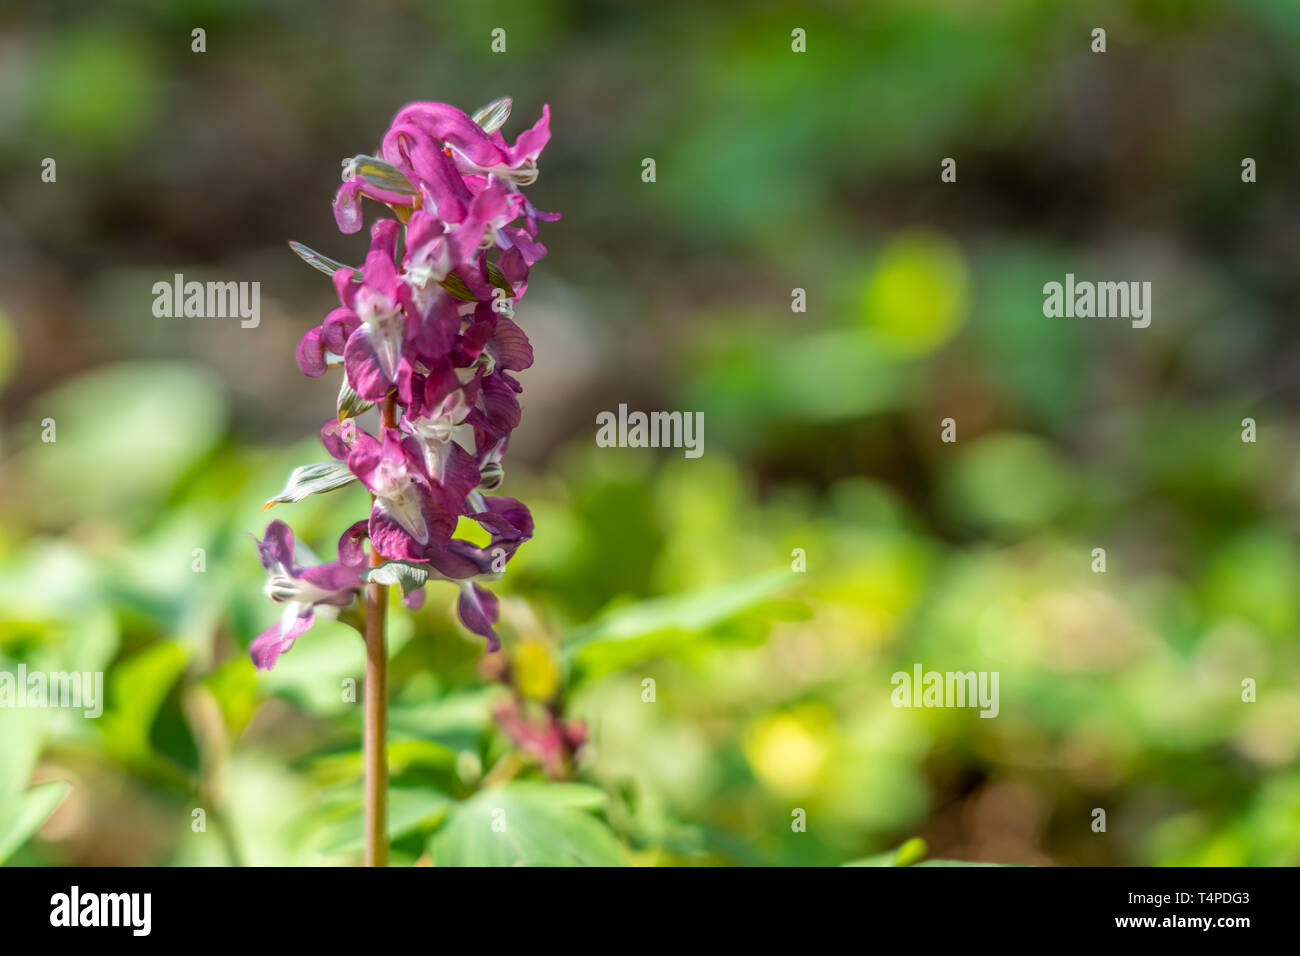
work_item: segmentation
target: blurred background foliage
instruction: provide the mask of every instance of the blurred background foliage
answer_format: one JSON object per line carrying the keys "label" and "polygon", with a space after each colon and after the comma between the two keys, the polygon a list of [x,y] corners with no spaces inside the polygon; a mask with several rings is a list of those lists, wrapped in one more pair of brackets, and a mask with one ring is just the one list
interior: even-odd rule
{"label": "blurred background foliage", "polygon": [[[919,834],[938,858],[1035,864],[1300,864],[1300,589],[1296,307],[1300,6],[1286,0],[1139,0],[1081,5],[1019,0],[797,4],[401,3],[140,0],[104,5],[56,1],[0,11],[0,483],[0,669],[106,671],[106,707],[98,721],[67,710],[0,710],[0,859],[29,864],[346,864],[359,856],[359,709],[341,691],[363,671],[362,642],[343,624],[321,623],[269,674],[255,675],[245,647],[274,617],[251,539],[291,466],[322,457],[313,434],[333,406],[334,386],[300,377],[293,344],[332,305],[333,290],[284,246],[295,238],[345,261],[360,261],[365,238],[338,236],[329,210],[341,157],[372,150],[393,111],[413,98],[473,107],[505,93],[516,97],[511,137],[550,102],[554,131],[532,199],[563,214],[519,316],[537,348],[503,490],[533,506],[538,528],[502,583],[506,659],[525,704],[585,721],[589,739],[563,782],[549,782],[492,719],[507,692],[436,586],[424,611],[391,614],[394,862],[842,863],[912,859]],[[1153,282],[1153,323],[1043,319],[1041,285],[1065,274]],[[595,448],[595,414],[618,407],[704,411],[705,454]],[[889,675],[919,662],[930,670],[999,670],[1002,712],[893,709]],[[261,282],[263,323],[153,317],[151,285],[174,275]],[[276,510],[322,555],[367,505],[354,487]],[[489,810],[506,808],[518,841],[507,849],[483,835]],[[1108,53],[1088,52],[1092,27],[1108,28]],[[944,156],[958,158],[958,184],[938,180]],[[939,443],[942,418],[957,419],[958,443]],[[1241,183],[1242,157],[1258,160],[1259,182]],[[507,29],[508,53],[489,52],[494,27]],[[790,52],[792,28],[807,30],[808,53]],[[1107,574],[1091,573],[1092,548],[1107,549]],[[1258,443],[1240,441],[1244,417],[1259,421]],[[807,290],[808,312],[791,313],[791,289]],[[191,53],[192,28],[206,29],[207,53]],[[43,158],[57,159],[57,183],[40,181]],[[641,182],[642,158],[657,160],[657,182]],[[1241,701],[1242,679],[1258,681],[1258,702]],[[1095,807],[1107,809],[1108,833],[1091,831]]]}

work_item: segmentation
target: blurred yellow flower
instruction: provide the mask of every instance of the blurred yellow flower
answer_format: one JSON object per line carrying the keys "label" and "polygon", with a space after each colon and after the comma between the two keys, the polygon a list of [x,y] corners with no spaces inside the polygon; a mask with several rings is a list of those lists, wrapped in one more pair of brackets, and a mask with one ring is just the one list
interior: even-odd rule
{"label": "blurred yellow flower", "polygon": [[827,762],[832,748],[832,713],[822,704],[804,704],[783,713],[766,715],[751,723],[744,733],[742,747],[747,760],[765,786],[784,796],[797,796],[813,790]]}
{"label": "blurred yellow flower", "polygon": [[516,688],[527,698],[540,701],[550,701],[559,689],[562,676],[558,665],[548,646],[542,641],[527,639],[520,642],[513,655],[513,664]]}

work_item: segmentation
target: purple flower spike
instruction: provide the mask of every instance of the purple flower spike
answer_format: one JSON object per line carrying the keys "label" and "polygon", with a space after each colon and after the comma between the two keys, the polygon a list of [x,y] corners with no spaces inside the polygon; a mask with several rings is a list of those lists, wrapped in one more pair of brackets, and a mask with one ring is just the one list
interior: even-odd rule
{"label": "purple flower spike", "polygon": [[[503,97],[473,115],[443,103],[415,102],[398,111],[382,139],[379,156],[359,155],[347,159],[332,210],[344,234],[363,229],[363,198],[390,209],[397,218],[380,218],[371,226],[369,249],[360,268],[349,267],[304,247],[294,247],[314,267],[332,276],[339,304],[299,340],[295,358],[302,373],[316,379],[343,365],[335,416],[320,428],[321,442],[332,459],[296,468],[282,502],[332,490],[358,479],[373,497],[370,515],[344,534],[337,562],[304,566],[294,558],[294,535],[281,521],[272,523],[259,547],[271,577],[267,593],[286,608],[280,621],[254,641],[250,651],[259,669],[268,669],[320,615],[352,603],[361,588],[367,562],[364,538],[375,559],[413,564],[463,585],[457,609],[465,626],[497,648],[498,601],[482,584],[497,578],[534,529],[528,509],[514,498],[483,496],[504,481],[503,457],[521,417],[519,374],[534,363],[533,349],[513,310],[527,290],[531,269],[547,252],[538,237],[539,224],[560,218],[533,205],[522,191],[538,178],[538,161],[550,137],[550,107],[511,143],[500,133],[513,104]],[[491,537],[486,548],[452,537],[462,515],[479,523]],[[406,582],[423,578],[419,568],[401,570],[407,607],[417,608],[425,595]],[[354,418],[379,405],[382,426],[375,436],[361,429]]]}

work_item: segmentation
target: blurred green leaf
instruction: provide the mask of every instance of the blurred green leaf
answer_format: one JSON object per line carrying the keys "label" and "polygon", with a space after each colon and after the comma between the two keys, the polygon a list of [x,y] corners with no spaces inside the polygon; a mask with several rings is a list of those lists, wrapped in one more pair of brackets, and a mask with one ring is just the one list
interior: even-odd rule
{"label": "blurred green leaf", "polygon": [[[210,371],[199,365],[160,361],[139,361],[105,367],[78,377],[33,400],[31,407],[38,420],[55,419],[55,441],[47,443],[34,436],[22,459],[37,490],[27,499],[40,516],[61,523],[89,516],[128,518],[161,508],[181,475],[218,442],[225,423],[226,409],[223,393]],[[38,437],[42,427],[33,423],[31,434]]]}
{"label": "blurred green leaf", "polygon": [[570,866],[575,865],[620,866],[625,864],[623,849],[605,823],[565,801],[563,794],[558,800],[544,795],[541,786],[513,783],[483,790],[455,807],[429,844],[435,866]]}
{"label": "blurred green leaf", "polygon": [[631,641],[667,632],[698,633],[709,629],[760,603],[791,583],[791,573],[785,570],[774,570],[683,595],[655,598],[611,610],[586,627],[580,629],[564,643],[563,652],[571,658],[605,644]]}
{"label": "blurred green leaf", "polygon": [[0,865],[33,835],[55,810],[71,789],[71,783],[60,780],[41,784],[6,798],[0,797]]}
{"label": "blurred green leaf", "polygon": [[433,702],[417,703],[396,702],[390,711],[390,731],[394,736],[407,735],[437,742],[452,750],[467,749],[474,746],[491,725],[490,708],[506,691],[497,685],[456,690]]}
{"label": "blurred green leaf", "polygon": [[140,36],[125,31],[99,26],[62,31],[57,42],[45,45],[45,59],[38,65],[36,78],[28,84],[33,122],[42,132],[87,150],[116,150],[130,147],[149,118],[157,99],[157,77],[163,75],[151,65],[152,52]]}
{"label": "blurred green leaf", "polygon": [[982,437],[966,445],[959,443],[957,460],[941,492],[953,516],[980,527],[1018,531],[1047,522],[1061,512],[1071,500],[1075,484],[1070,473],[1047,442],[1030,435],[1003,433]]}
{"label": "blurred green leaf", "polygon": [[559,806],[582,810],[594,811],[604,809],[609,803],[609,795],[602,789],[586,784],[558,781],[515,781],[511,785],[515,793]]}
{"label": "blurred green leaf", "polygon": [[185,668],[189,654],[186,648],[176,641],[162,641],[149,646],[114,666],[109,676],[108,705],[98,723],[107,751],[118,759],[128,763],[152,762],[153,751],[150,742],[150,733],[163,702]]}
{"label": "blurred green leaf", "polygon": [[905,867],[914,865],[923,860],[928,851],[928,846],[922,838],[912,838],[894,850],[853,861],[843,865],[854,867]]}
{"label": "blurred green leaf", "polygon": [[[5,805],[7,799],[27,785],[38,759],[41,750],[45,712],[39,709],[17,708],[6,707],[0,710],[0,806]],[[0,657],[0,670],[12,672],[12,664]]]}
{"label": "blurred green leaf", "polygon": [[965,260],[956,244],[941,234],[918,232],[901,235],[887,244],[862,291],[860,307],[863,319],[886,351],[904,358],[931,352],[949,340],[957,331],[968,307],[969,276]]}
{"label": "blurred green leaf", "polygon": [[258,703],[256,691],[256,671],[251,661],[243,656],[226,661],[204,679],[204,684],[212,694],[220,709],[227,731],[234,737],[238,737],[254,713]]}
{"label": "blurred green leaf", "polygon": [[0,387],[6,385],[16,361],[17,355],[16,341],[11,321],[3,308],[0,308]]}
{"label": "blurred green leaf", "polygon": [[[399,787],[392,787],[388,794],[388,834],[390,840],[396,840],[438,821],[452,802],[450,797],[434,790]],[[328,827],[320,847],[320,853],[328,855],[353,853],[363,847],[363,807],[358,803],[346,816]]]}
{"label": "blurred green leaf", "polygon": [[[318,617],[309,634],[295,643],[294,647],[280,658],[273,670],[258,675],[259,686],[265,690],[292,700],[311,713],[324,716],[359,711],[360,687],[365,661],[365,645],[356,630],[338,621]],[[395,626],[388,635],[388,648],[390,659],[399,652],[410,636],[410,629],[398,630]],[[352,701],[344,698],[345,681],[352,681]]]}

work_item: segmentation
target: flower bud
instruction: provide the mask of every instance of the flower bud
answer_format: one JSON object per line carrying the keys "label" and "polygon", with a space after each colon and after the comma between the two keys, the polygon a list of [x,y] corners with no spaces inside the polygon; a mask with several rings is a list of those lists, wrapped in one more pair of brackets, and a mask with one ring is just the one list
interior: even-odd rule
{"label": "flower bud", "polygon": [[480,470],[480,488],[492,490],[500,486],[504,479],[504,473],[502,465],[499,462],[493,461],[484,465]]}

